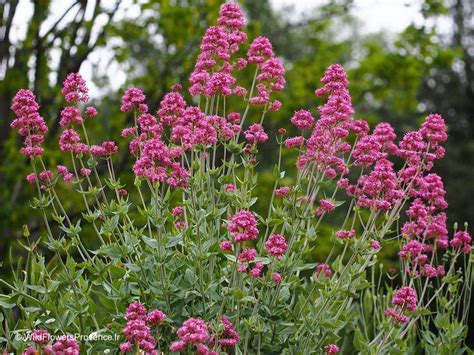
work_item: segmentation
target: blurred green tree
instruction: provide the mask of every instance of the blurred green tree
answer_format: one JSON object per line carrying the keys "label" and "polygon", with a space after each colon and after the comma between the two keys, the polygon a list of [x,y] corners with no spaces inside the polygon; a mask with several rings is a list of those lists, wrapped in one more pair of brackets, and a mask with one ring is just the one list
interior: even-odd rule
{"label": "blurred green tree", "polygon": [[[25,181],[23,177],[28,161],[18,154],[17,142],[10,134],[9,125],[13,117],[10,108],[11,100],[19,88],[31,88],[37,95],[53,137],[57,130],[59,95],[56,84],[61,82],[69,72],[78,71],[91,52],[104,45],[110,28],[109,24],[121,3],[117,0],[111,8],[104,7],[100,0],[93,4],[89,1],[75,0],[61,13],[55,13],[52,0],[36,0],[29,3],[32,13],[30,20],[25,18],[25,2],[21,3],[17,0],[1,0],[0,5],[0,153],[2,160],[0,168],[0,232],[2,239],[0,246],[0,259],[3,260],[10,246],[10,242],[22,223],[31,222],[33,231],[38,228],[36,220],[28,211],[28,198],[23,193]],[[15,18],[25,29],[22,39],[19,29],[15,27]],[[52,65],[52,56],[59,58],[57,65]],[[99,21],[104,21],[106,24],[97,29]]]}

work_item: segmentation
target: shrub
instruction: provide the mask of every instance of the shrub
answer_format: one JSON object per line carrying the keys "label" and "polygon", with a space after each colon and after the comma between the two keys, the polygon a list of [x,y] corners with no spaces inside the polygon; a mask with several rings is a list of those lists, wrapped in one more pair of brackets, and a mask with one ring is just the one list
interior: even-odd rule
{"label": "shrub", "polygon": [[[11,106],[17,118],[10,124],[24,139],[23,154],[31,161],[32,173],[25,177],[38,193],[31,204],[43,217],[45,232],[33,239],[25,226],[27,260],[24,271],[18,270],[12,282],[0,281],[8,291],[0,296],[3,341],[6,349],[28,353],[73,353],[111,350],[124,353],[193,352],[200,354],[235,353],[334,353],[356,349],[362,353],[404,353],[422,350],[447,354],[463,352],[472,280],[471,235],[455,226],[454,235],[449,239],[445,211],[447,207],[442,179],[432,171],[435,161],[444,156],[443,142],[448,138],[443,117],[431,113],[417,131],[408,132],[398,143],[392,126],[380,122],[371,133],[367,121],[355,120],[346,73],[339,64],[329,66],[315,94],[327,99],[316,120],[309,110],[296,111],[291,121],[299,135],[290,138],[282,128],[276,136],[278,148],[273,190],[266,216],[254,212],[259,147],[271,138],[263,126],[265,118],[282,107],[274,94],[285,87],[283,63],[275,56],[270,41],[264,37],[254,38],[245,56],[240,49],[247,40],[242,12],[235,3],[223,4],[218,21],[205,32],[190,83],[191,104],[186,103],[181,85],[176,85],[164,97],[156,114],[151,113],[141,89],[129,88],[123,96],[121,110],[133,116],[134,125],[123,129],[121,136],[129,141],[134,180],[126,185],[115,172],[117,145],[113,140],[92,144],[86,128],[101,111],[85,104],[89,101],[87,85],[78,73],[71,73],[63,83],[62,93],[67,105],[60,113],[59,149],[63,152],[64,163],[54,168],[46,166],[42,144],[48,130],[33,92],[20,89]],[[389,242],[399,245],[400,268],[385,273],[376,255]],[[288,179],[282,168],[282,151],[288,149],[297,156],[296,173]],[[72,216],[63,203],[70,193],[79,193],[84,206],[81,214]],[[324,241],[321,222],[341,210],[343,217]],[[331,244],[331,252],[316,262],[309,257],[321,242]],[[249,90],[238,84],[236,71],[249,74],[254,78]],[[97,239],[89,246],[81,239],[83,233],[94,233]],[[241,113],[231,109],[239,100],[247,105]],[[68,194],[57,191],[61,185]]]}

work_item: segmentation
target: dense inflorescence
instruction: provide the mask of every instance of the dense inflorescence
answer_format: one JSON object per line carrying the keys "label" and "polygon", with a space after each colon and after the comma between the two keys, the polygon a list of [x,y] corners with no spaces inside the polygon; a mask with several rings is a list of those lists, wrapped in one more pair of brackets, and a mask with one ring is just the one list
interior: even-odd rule
{"label": "dense inflorescence", "polygon": [[[356,119],[347,74],[341,64],[332,64],[325,71],[315,95],[322,104],[316,109],[302,108],[286,119],[295,127],[277,128],[264,125],[265,118],[282,107],[277,93],[285,88],[285,62],[276,57],[270,40],[260,35],[247,43],[244,14],[236,2],[222,4],[217,22],[205,31],[186,93],[182,84],[174,84],[153,111],[140,87],[128,87],[121,98],[120,112],[130,124],[119,133],[128,150],[119,141],[105,140],[93,143],[87,129],[101,113],[89,103],[87,84],[79,73],[71,73],[65,78],[61,92],[66,103],[59,113],[59,156],[48,160],[43,148],[47,128],[34,93],[21,89],[13,99],[12,110],[16,117],[10,125],[25,139],[20,152],[31,161],[32,170],[25,179],[36,188],[38,196],[31,204],[42,211],[48,241],[44,244],[56,257],[47,265],[37,251],[43,236],[29,246],[31,271],[42,270],[39,277],[27,277],[44,283],[16,289],[10,305],[6,296],[0,299],[6,310],[16,307],[6,323],[23,312],[36,312],[38,320],[25,323],[31,332],[31,345],[9,342],[26,354],[77,354],[81,351],[100,352],[105,348],[74,337],[78,330],[118,336],[108,344],[123,353],[157,354],[166,351],[212,355],[224,353],[347,353],[352,339],[359,353],[408,351],[426,338],[446,338],[446,329],[456,328],[456,347],[461,349],[466,315],[461,316],[470,288],[458,286],[472,279],[470,255],[472,238],[467,229],[456,225],[452,237],[448,229],[446,192],[441,177],[434,172],[435,161],[444,157],[443,144],[448,138],[445,120],[438,114],[428,114],[418,130],[407,132],[399,142],[393,126],[381,121],[372,130],[366,120]],[[259,213],[256,170],[263,146],[276,135],[278,150],[266,217]],[[377,260],[380,250],[389,251],[396,249],[400,268],[388,267],[388,278],[383,281],[385,267]],[[295,177],[285,172],[282,158],[288,156],[296,159]],[[63,191],[81,194],[82,211],[71,197],[65,204],[60,197]],[[121,168],[130,160],[132,176],[118,177],[117,160]],[[97,249],[80,239],[83,232],[96,234]],[[252,84],[247,88],[237,79],[246,75]],[[245,108],[239,113],[232,103],[242,102]],[[456,269],[464,257],[465,274]],[[49,291],[62,301],[50,301]],[[36,300],[43,294],[47,303]],[[30,242],[26,225],[25,237]]]}
{"label": "dense inflorescence", "polygon": [[44,141],[44,137],[48,130],[46,123],[39,113],[39,104],[37,103],[35,95],[30,90],[20,89],[14,97],[11,108],[17,118],[11,122],[11,127],[18,130],[19,134],[24,137],[24,146],[20,151],[22,154],[31,158],[42,155],[44,151],[41,145]]}

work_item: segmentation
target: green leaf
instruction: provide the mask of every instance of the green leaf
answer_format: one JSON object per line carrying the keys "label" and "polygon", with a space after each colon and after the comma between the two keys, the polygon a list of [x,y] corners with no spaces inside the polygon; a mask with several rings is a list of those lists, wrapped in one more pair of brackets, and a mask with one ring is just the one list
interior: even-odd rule
{"label": "green leaf", "polygon": [[236,261],[236,257],[234,255],[230,254],[224,254],[227,259],[235,263]]}
{"label": "green leaf", "polygon": [[16,302],[12,301],[10,296],[5,295],[0,295],[0,306],[4,308],[10,309],[16,306]]}
{"label": "green leaf", "polygon": [[79,237],[79,235],[81,231],[82,230],[80,226],[81,222],[80,218],[75,225],[72,225],[72,224],[68,227],[63,226],[59,226],[59,228],[65,232],[67,236],[72,237]]}
{"label": "green leaf", "polygon": [[335,201],[333,202],[335,207],[338,207],[346,203],[346,201]]}
{"label": "green leaf", "polygon": [[356,349],[360,351],[365,353],[367,351],[368,347],[368,342],[364,337],[361,332],[360,329],[356,328],[354,334],[354,345]]}
{"label": "green leaf", "polygon": [[176,236],[168,238],[168,240],[166,246],[167,248],[171,248],[179,244],[182,245],[184,245],[182,241],[183,241],[183,237],[182,233],[181,233]]}
{"label": "green leaf", "polygon": [[39,293],[45,293],[45,288],[43,286],[37,285],[27,285],[27,289],[28,288]]}
{"label": "green leaf", "polygon": [[103,246],[97,251],[98,256],[99,255],[104,255],[109,257],[113,260],[117,260],[121,259],[123,255],[124,255],[122,250],[118,245],[112,244],[113,245]]}
{"label": "green leaf", "polygon": [[154,249],[157,249],[158,247],[158,243],[156,239],[150,238],[146,236],[142,236],[143,241],[149,246]]}
{"label": "green leaf", "polygon": [[280,225],[284,223],[284,220],[282,219],[271,219],[268,221],[268,225],[271,226],[276,226]]}
{"label": "green leaf", "polygon": [[100,215],[100,211],[96,210],[93,213],[92,211],[88,213],[83,212],[82,215],[85,220],[89,223],[91,223],[98,219]]}

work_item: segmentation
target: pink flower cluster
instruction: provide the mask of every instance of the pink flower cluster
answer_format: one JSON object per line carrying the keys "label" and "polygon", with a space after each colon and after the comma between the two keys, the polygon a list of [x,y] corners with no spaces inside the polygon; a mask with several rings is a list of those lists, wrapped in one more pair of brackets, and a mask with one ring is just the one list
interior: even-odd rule
{"label": "pink flower cluster", "polygon": [[460,249],[465,253],[468,254],[471,252],[471,246],[472,238],[470,234],[468,232],[464,231],[460,231],[455,233],[450,243],[453,248]]}
{"label": "pink flower cluster", "polygon": [[296,112],[295,113],[291,119],[291,123],[296,127],[302,130],[307,130],[311,129],[313,125],[315,120],[311,113],[308,111],[304,110],[300,110]]}
{"label": "pink flower cluster", "polygon": [[115,142],[111,141],[104,141],[100,146],[98,145],[94,145],[90,146],[89,151],[89,152],[92,156],[99,157],[105,157],[109,156],[118,152],[118,147]]}
{"label": "pink flower cluster", "polygon": [[183,116],[178,118],[176,122],[172,127],[171,137],[172,141],[180,143],[187,149],[191,149],[195,146],[208,146],[215,145],[218,141],[218,139],[228,140],[240,131],[240,127],[229,123],[223,117],[217,116],[207,116],[197,107],[190,106],[186,108]]}
{"label": "pink flower cluster", "polygon": [[325,199],[321,199],[319,202],[319,206],[316,210],[315,213],[317,216],[321,216],[324,214],[331,212],[335,209],[335,204],[331,200]]}
{"label": "pink flower cluster", "polygon": [[407,259],[411,260],[414,264],[425,264],[428,258],[427,252],[429,252],[431,248],[427,245],[420,242],[416,240],[411,240],[406,244],[404,245],[398,254],[402,259]]}
{"label": "pink flower cluster", "polygon": [[[376,125],[373,132],[373,135],[376,139],[381,145],[381,152],[389,154],[397,154],[398,148],[394,142],[396,135],[394,129],[389,123],[383,122]],[[366,122],[362,120],[367,126],[366,132],[368,132],[369,128]]]}
{"label": "pink flower cluster", "polygon": [[253,248],[245,248],[239,253],[238,258],[239,263],[243,263],[238,267],[238,272],[244,273],[248,272],[251,276],[256,278],[260,276],[261,271],[263,270],[264,266],[262,262],[256,262],[254,266],[249,270],[250,263],[254,262],[257,256],[257,251]]}
{"label": "pink flower cluster", "polygon": [[286,139],[284,143],[286,148],[300,148],[303,144],[305,142],[305,138],[302,136],[294,136],[296,137],[291,137]]}
{"label": "pink flower cluster", "polygon": [[276,272],[275,272],[273,273],[272,274],[272,281],[276,284],[277,284],[281,283],[282,277],[280,273]]}
{"label": "pink flower cluster", "polygon": [[[256,278],[260,277],[262,270],[263,272],[264,264],[261,262],[257,262],[251,270],[250,268],[249,275],[251,276],[255,278]],[[240,269],[239,271],[241,271]]]}
{"label": "pink flower cluster", "polygon": [[158,112],[163,123],[171,127],[171,140],[177,143],[181,143],[186,149],[192,149],[193,146],[202,145],[207,146],[216,144],[219,139],[226,141],[230,139],[240,131],[240,126],[229,119],[227,121],[224,117],[216,116],[206,116],[198,107],[187,107],[182,96],[178,93],[170,93],[165,96],[160,105],[160,109]]}
{"label": "pink flower cluster", "polygon": [[57,341],[53,344],[52,349],[54,354],[63,354],[78,355],[80,354],[79,349],[80,351],[79,345],[74,337],[66,335],[67,336],[60,336]]}
{"label": "pink flower cluster", "polygon": [[166,319],[166,315],[161,311],[156,309],[148,312],[144,305],[137,303],[131,303],[126,310],[125,317],[127,323],[123,331],[126,337],[127,341],[121,344],[119,348],[121,353],[131,352],[135,346],[147,353],[156,353],[155,347],[156,343],[154,338],[151,333],[151,326],[158,326]]}
{"label": "pink flower cluster", "polygon": [[432,147],[434,149],[438,148],[439,143],[445,142],[447,140],[448,136],[446,132],[447,128],[444,119],[440,115],[436,114],[430,114],[426,119],[420,130],[420,133],[422,136]]}
{"label": "pink flower cluster", "polygon": [[219,245],[220,249],[224,251],[232,251],[233,249],[233,245],[231,241],[222,241]]}
{"label": "pink flower cluster", "polygon": [[327,104],[318,108],[321,116],[314,126],[310,136],[306,141],[304,153],[299,156],[297,166],[301,171],[309,164],[314,164],[331,179],[339,175],[343,176],[349,172],[342,155],[352,149],[346,139],[351,129],[356,126],[351,118],[354,112],[351,102],[351,98],[347,89],[348,83],[346,74],[342,66],[337,64],[329,67],[321,80],[325,86],[315,91],[317,96],[328,96]]}
{"label": "pink flower cluster", "polygon": [[240,336],[235,330],[233,324],[224,315],[220,319],[222,326],[220,334],[209,333],[210,325],[206,324],[203,320],[195,318],[191,318],[185,321],[182,326],[178,329],[177,334],[179,339],[171,344],[169,349],[174,352],[183,352],[189,347],[195,347],[195,353],[199,355],[217,355],[219,352],[209,350],[216,347],[216,341],[224,352],[232,352],[232,349],[237,345],[240,340]]}
{"label": "pink flower cluster", "polygon": [[334,355],[339,353],[340,352],[340,348],[335,344],[330,344],[325,347],[325,353],[329,355]]}
{"label": "pink flower cluster", "polygon": [[440,143],[444,142],[447,138],[446,127],[444,120],[439,114],[429,114],[426,118],[420,129],[414,132],[410,132],[405,135],[399,146],[398,155],[406,159],[409,164],[412,168],[420,167],[426,171],[432,170],[434,160],[444,157],[445,150]]}
{"label": "pink flower cluster", "polygon": [[219,15],[218,21],[218,25],[226,27],[230,31],[242,29],[245,25],[245,23],[242,12],[238,4],[232,2],[228,2],[223,5],[220,10]]}
{"label": "pink flower cluster", "polygon": [[266,134],[262,125],[258,124],[253,124],[244,132],[245,138],[249,143],[255,144],[259,143],[263,143],[268,139],[268,135]]}
{"label": "pink flower cluster", "polygon": [[408,311],[413,312],[415,311],[417,306],[417,302],[418,302],[416,293],[414,289],[410,287],[404,287],[396,291],[392,300],[392,304],[396,305],[403,308],[406,308]]}
{"label": "pink flower cluster", "polygon": [[49,344],[50,340],[50,335],[47,331],[38,329],[34,330],[31,336],[32,341],[36,344],[37,348],[31,346],[26,349],[23,353],[23,355],[35,355],[41,353],[47,355],[52,354],[61,355],[63,354],[78,355],[80,354],[79,349],[80,349],[79,345],[74,337],[68,335],[66,336],[60,336],[54,344],[52,345]]}
{"label": "pink flower cluster", "polygon": [[235,185],[231,184],[226,184],[224,187],[224,191],[229,192],[235,192],[236,190],[236,189]]}
{"label": "pink flower cluster", "polygon": [[241,131],[241,126],[233,122],[228,118],[227,120],[223,117],[218,116],[214,115],[215,116],[207,116],[206,120],[207,120],[208,124],[213,127],[216,132],[219,139],[224,142],[228,141],[235,136]]}
{"label": "pink flower cluster", "polygon": [[67,106],[61,111],[60,116],[60,120],[59,124],[64,127],[64,126],[68,126],[70,124],[74,124],[79,125],[83,124],[84,121],[80,114],[79,109],[75,106]]}
{"label": "pink flower cluster", "polygon": [[73,181],[72,180],[74,176],[72,173],[70,173],[66,167],[62,165],[58,165],[57,168],[58,175],[62,176],[64,181],[67,182]]}
{"label": "pink flower cluster", "polygon": [[122,111],[126,112],[137,106],[141,114],[136,118],[137,127],[133,127],[125,128],[122,132],[123,137],[134,136],[129,146],[132,153],[138,157],[132,169],[136,176],[145,178],[154,183],[162,183],[166,182],[173,187],[180,187],[187,186],[187,180],[190,174],[181,165],[178,159],[184,152],[181,147],[170,147],[165,144],[162,138],[164,128],[163,124],[175,124],[178,119],[184,114],[186,105],[180,94],[173,92],[166,95],[161,103],[161,107],[158,113],[161,117],[162,121],[158,122],[157,118],[149,113],[147,105],[144,104],[145,96],[139,88],[131,88],[127,90],[122,99]]}
{"label": "pink flower cluster", "polygon": [[370,246],[372,250],[376,251],[380,249],[381,247],[380,243],[377,240],[373,239],[371,240],[370,241]]}
{"label": "pink flower cluster", "polygon": [[176,92],[170,92],[165,95],[160,103],[160,107],[157,113],[161,120],[163,124],[173,127],[177,123],[178,119],[184,115],[186,107],[186,103],[184,99],[180,93]]}
{"label": "pink flower cluster", "polygon": [[81,144],[80,141],[81,139],[78,133],[72,128],[68,128],[63,131],[60,136],[59,141],[59,146],[61,151],[66,152],[74,152],[78,154],[88,151],[88,147],[84,144]]}
{"label": "pink flower cluster", "polygon": [[273,48],[271,43],[268,38],[263,36],[258,36],[260,37],[255,38],[251,44],[249,49],[247,53],[248,61],[258,65],[262,64],[274,56]]}
{"label": "pink flower cluster", "polygon": [[134,107],[139,109],[139,111],[143,113],[148,111],[148,108],[144,102],[146,98],[142,91],[140,89],[133,87],[127,89],[122,98],[121,109],[122,112],[126,112],[131,111]]}
{"label": "pink flower cluster", "polygon": [[349,230],[340,230],[335,233],[336,237],[342,240],[352,239],[355,237],[356,233],[357,232],[353,229]]}
{"label": "pink flower cluster", "polygon": [[393,308],[388,307],[388,308],[385,309],[384,314],[388,317],[394,319],[394,321],[398,324],[408,323],[410,318],[406,315],[400,312],[399,312]]}
{"label": "pink flower cluster", "polygon": [[393,163],[386,159],[381,159],[376,162],[372,171],[368,175],[363,175],[359,178],[358,185],[349,187],[348,191],[356,197],[357,197],[357,205],[376,211],[388,211],[399,201],[405,196],[403,191],[397,183],[397,176],[393,168]]}
{"label": "pink flower cluster", "polygon": [[88,91],[85,81],[79,73],[69,73],[63,83],[62,93],[65,98],[67,102],[80,102],[78,101],[86,102],[89,100]]}
{"label": "pink flower cluster", "polygon": [[[230,139],[240,131],[240,126],[233,123],[220,116],[206,116],[198,107],[188,106],[179,92],[170,92],[165,95],[160,104],[160,108],[157,112],[160,121],[154,116],[147,112],[143,112],[137,119],[138,127],[125,128],[122,132],[122,136],[126,137],[130,136],[134,137],[130,143],[130,151],[138,157],[133,168],[135,175],[146,178],[152,182],[167,183],[173,187],[187,187],[188,171],[182,167],[178,160],[187,148],[191,150],[198,147],[214,145],[221,139],[225,141]],[[170,128],[170,140],[179,146],[165,145],[166,138],[164,134],[166,125]]]}
{"label": "pink flower cluster", "polygon": [[39,106],[33,93],[29,90],[21,89],[16,93],[11,107],[17,118],[13,120],[10,125],[13,128],[18,130],[19,134],[25,138],[23,143],[24,147],[20,149],[21,154],[32,158],[43,154],[44,150],[41,146],[44,141],[44,137],[48,130],[48,129],[44,120],[39,113]]}
{"label": "pink flower cluster", "polygon": [[170,350],[174,352],[181,352],[185,350],[187,346],[196,346],[196,352],[199,354],[208,354],[209,348],[204,344],[210,337],[208,330],[208,326],[203,320],[195,318],[190,318],[184,322],[182,326],[178,329],[177,334],[180,340],[173,342],[170,346]]}
{"label": "pink flower cluster", "polygon": [[[38,175],[40,186],[41,189],[44,190],[48,188],[52,185],[53,175],[53,173],[49,170],[42,170]],[[26,176],[26,181],[27,179],[28,183],[33,184],[37,181],[37,176],[33,173],[31,173]],[[66,174],[66,179],[65,181],[69,182],[72,177],[73,176],[68,175],[69,173]],[[62,171],[61,167],[60,170]]]}
{"label": "pink flower cluster", "polygon": [[371,166],[378,160],[381,158],[381,153],[380,153],[382,146],[378,139],[377,139],[375,135],[366,135],[359,140],[354,148],[353,154],[354,160],[354,165],[363,168],[367,168]]}
{"label": "pink flower cluster", "polygon": [[94,107],[90,106],[86,108],[85,112],[87,116],[92,118],[98,115],[98,113],[96,109]]}
{"label": "pink flower cluster", "polygon": [[265,248],[270,255],[277,257],[277,259],[281,260],[284,254],[287,250],[288,249],[288,245],[284,236],[280,234],[271,234],[265,244]]}
{"label": "pink flower cluster", "polygon": [[[391,209],[406,197],[418,197],[428,202],[429,206],[427,212],[415,218],[416,213],[412,213],[414,217],[404,227],[404,232],[408,237],[414,233],[420,234],[430,223],[432,232],[439,234],[437,238],[443,247],[447,247],[447,235],[444,231],[443,222],[445,218],[442,214],[434,215],[435,209],[444,209],[447,205],[444,199],[444,190],[441,179],[435,174],[422,175],[432,168],[434,160],[442,156],[444,149],[438,144],[445,139],[445,132],[440,130],[445,129],[445,125],[440,123],[442,119],[440,115],[429,115],[418,132],[409,132],[402,140],[399,148],[394,142],[396,136],[392,127],[387,123],[381,123],[376,126],[372,135],[367,135],[367,131],[364,127],[364,134],[355,146],[353,151],[354,165],[359,167],[364,171],[373,166],[371,171],[360,176],[356,184],[352,185],[345,178],[339,180],[338,186],[346,190],[349,196],[354,196],[358,205],[376,211],[387,211]],[[404,168],[397,172],[393,169],[393,164],[389,159],[391,154],[407,160]],[[416,210],[421,211],[419,207],[421,201],[414,200]],[[438,129],[437,134],[433,133],[434,129]]]}
{"label": "pink flower cluster", "polygon": [[287,197],[290,193],[290,187],[286,186],[283,186],[275,190],[275,196],[278,197]]}
{"label": "pink flower cluster", "polygon": [[[414,177],[411,190],[410,195],[415,198],[405,213],[410,218],[402,227],[402,234],[408,238],[407,242],[403,247],[399,254],[403,258],[408,260],[414,264],[419,264],[423,265],[428,259],[430,253],[434,252],[438,248],[445,249],[449,246],[446,213],[440,212],[448,206],[445,200],[445,192],[442,180],[438,175],[432,173],[419,177]],[[431,265],[425,265],[422,270],[421,274],[428,277],[440,276],[444,275],[444,268]],[[419,274],[413,269],[415,275]],[[435,274],[434,270],[439,270]]]}
{"label": "pink flower cluster", "polygon": [[184,207],[180,206],[178,206],[174,208],[173,207],[172,214],[174,217],[178,217],[182,215],[184,212]]}
{"label": "pink flower cluster", "polygon": [[315,271],[316,276],[323,276],[330,277],[332,276],[332,272],[331,268],[328,264],[324,263],[321,263],[316,266],[316,273]]}
{"label": "pink flower cluster", "polygon": [[[51,336],[48,331],[41,329],[35,329],[31,334],[31,339],[35,346],[35,347],[31,346],[26,349],[23,353],[23,355],[35,355],[41,352],[46,355],[53,354],[53,345],[49,344],[51,339]],[[69,348],[70,352],[67,354],[79,354],[79,347],[77,343],[73,338],[74,344],[71,343]]]}
{"label": "pink flower cluster", "polygon": [[37,344],[42,345],[47,345],[49,342],[51,337],[47,330],[41,329],[36,329],[32,332],[31,337],[32,341]]}
{"label": "pink flower cluster", "polygon": [[258,235],[257,222],[255,217],[253,213],[245,210],[241,210],[234,215],[231,219],[230,224],[226,227],[232,236],[234,241],[238,243],[244,242],[248,240],[255,240]]}
{"label": "pink flower cluster", "polygon": [[437,267],[432,266],[434,265],[429,264],[425,264],[421,272],[422,275],[427,277],[429,278],[433,278],[437,277],[444,276],[446,272],[445,271],[444,265],[440,265]]}
{"label": "pink flower cluster", "polygon": [[151,325],[160,325],[166,318],[166,314],[160,310],[155,309],[155,310],[150,311],[147,316],[146,321]]}
{"label": "pink flower cluster", "polygon": [[409,317],[405,314],[408,312],[412,312],[416,311],[417,307],[418,299],[416,293],[414,289],[410,287],[404,287],[396,291],[392,299],[392,304],[398,307],[399,311],[390,307],[385,310],[385,315],[394,319],[396,323],[400,324],[402,323],[406,323],[409,321]]}
{"label": "pink flower cluster", "polygon": [[271,93],[283,90],[285,86],[286,82],[284,78],[285,70],[281,61],[275,57],[271,43],[268,38],[261,36],[254,39],[254,40],[251,44],[247,53],[248,61],[257,65],[258,70],[258,74],[256,77],[256,88],[257,94],[249,99],[250,104],[255,105],[268,105],[268,108],[274,111],[278,111],[281,107],[281,102],[277,100],[271,101],[270,98]]}
{"label": "pink flower cluster", "polygon": [[245,248],[239,253],[238,257],[238,261],[242,263],[250,262],[254,260],[257,256],[257,251],[253,248]]}
{"label": "pink flower cluster", "polygon": [[235,87],[236,80],[232,73],[234,69],[240,70],[244,68],[247,64],[245,59],[241,58],[232,63],[231,55],[237,52],[240,45],[246,41],[247,37],[245,33],[241,31],[245,24],[242,12],[239,6],[234,3],[226,3],[222,5],[216,27],[212,26],[207,29],[203,37],[200,47],[201,51],[198,57],[194,70],[191,75],[190,79],[191,85],[189,91],[191,95],[201,95],[212,96],[219,94],[226,96],[234,94],[241,96],[246,95],[246,90],[241,87]]}
{"label": "pink flower cluster", "polygon": [[[61,111],[59,124],[65,128],[61,133],[59,140],[59,146],[61,151],[66,152],[72,152],[77,155],[88,153],[96,157],[107,157],[117,152],[118,148],[114,141],[104,141],[99,145],[94,145],[90,146],[81,142],[81,138],[78,132],[74,129],[73,125],[83,125],[84,121],[77,106],[67,106]],[[79,101],[88,102],[88,90],[85,82],[79,73],[70,73],[64,82],[62,92],[67,102],[72,102],[76,103]],[[92,107],[88,107],[85,112],[89,117],[93,117],[97,115],[97,110]]]}
{"label": "pink flower cluster", "polygon": [[[258,235],[257,222],[254,214],[248,211],[243,210],[238,212],[230,218],[230,222],[227,227],[233,239],[234,243],[244,243],[247,241],[251,241],[256,239]],[[256,249],[248,247],[242,250],[239,254],[237,260],[241,264],[237,266],[237,270],[242,273],[247,273],[252,277],[259,278],[264,268],[264,264],[261,261],[255,262],[258,254]],[[283,255],[288,248],[284,235],[273,234],[269,238],[264,245],[269,254],[275,256],[277,259],[281,259]],[[228,252],[234,250],[232,242],[228,241],[222,241],[219,246],[221,250]],[[271,277],[275,283],[281,283],[281,275],[275,272]]]}
{"label": "pink flower cluster", "polygon": [[146,141],[143,144],[140,158],[137,160],[133,166],[133,171],[137,176],[145,178],[154,183],[161,183],[166,181],[169,185],[174,187],[187,186],[187,180],[190,174],[175,160],[180,157],[182,153],[182,149],[169,149],[161,139],[157,138],[153,138]]}
{"label": "pink flower cluster", "polygon": [[[231,350],[240,342],[240,337],[230,320],[223,315],[220,319],[224,329],[220,335],[219,334],[218,341],[219,345],[227,352],[231,352]],[[215,336],[216,335],[212,334],[209,343],[209,348],[213,348],[215,344]]]}

